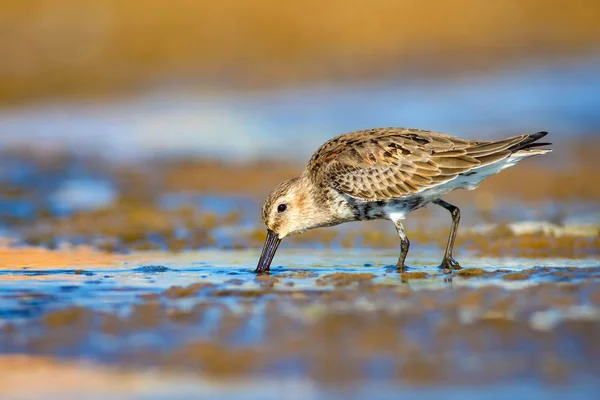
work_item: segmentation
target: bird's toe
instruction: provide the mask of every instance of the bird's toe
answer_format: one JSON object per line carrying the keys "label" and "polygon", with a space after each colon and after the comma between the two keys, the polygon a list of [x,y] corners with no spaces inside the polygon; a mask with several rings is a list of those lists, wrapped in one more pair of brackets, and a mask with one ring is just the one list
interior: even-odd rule
{"label": "bird's toe", "polygon": [[454,270],[459,270],[463,268],[460,265],[454,258],[450,257],[451,258],[445,258],[442,262],[439,268],[443,270],[444,273],[450,273]]}

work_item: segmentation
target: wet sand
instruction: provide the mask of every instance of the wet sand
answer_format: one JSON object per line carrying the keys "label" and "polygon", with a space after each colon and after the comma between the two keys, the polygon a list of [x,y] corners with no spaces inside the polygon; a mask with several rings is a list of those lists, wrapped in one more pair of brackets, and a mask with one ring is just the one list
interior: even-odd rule
{"label": "wet sand", "polygon": [[[23,167],[26,173],[0,177],[0,238],[4,227],[14,246],[26,245],[50,248],[86,245],[99,252],[95,256],[80,248],[72,259],[94,263],[93,257],[106,258],[99,253],[124,254],[133,251],[168,251],[173,253],[209,248],[256,248],[262,245],[265,233],[258,213],[264,194],[279,182],[297,174],[301,166],[282,163],[260,162],[235,165],[203,160],[150,160],[136,164],[112,164],[108,160],[83,158],[64,152],[31,151],[1,153],[0,171],[13,171]],[[600,247],[598,211],[599,185],[589,184],[587,171],[597,169],[599,161],[592,150],[573,144],[562,150],[574,154],[559,170],[538,159],[508,170],[492,178],[475,191],[457,191],[450,194],[447,200],[460,206],[463,216],[456,246],[482,256],[545,257],[583,258],[598,256]],[[389,223],[379,221],[375,223],[347,224],[333,228],[316,230],[289,238],[293,246],[308,248],[398,248],[397,238]],[[412,242],[438,248],[444,246],[449,231],[449,219],[446,212],[433,205],[411,214],[407,222],[407,231]],[[39,249],[16,258],[23,264],[51,255],[56,259],[47,265],[70,261],[57,259],[60,253],[47,253]],[[77,180],[64,174],[71,169],[83,171]]]}
{"label": "wet sand", "polygon": [[[66,392],[114,381],[110,390],[123,398],[134,398],[147,370],[165,377],[157,379],[157,384],[174,395],[199,388],[174,389],[169,383],[193,375],[209,381],[224,379],[236,383],[280,381],[305,382],[324,399],[328,390],[344,388],[360,391],[375,384],[384,395],[411,388],[448,389],[450,394],[469,393],[458,389],[519,385],[548,395],[554,385],[577,388],[584,397],[592,395],[600,372],[600,261],[596,259],[505,259],[462,257],[464,269],[449,276],[438,272],[435,259],[428,253],[413,254],[410,271],[400,274],[392,266],[394,252],[352,251],[284,251],[279,254],[271,274],[257,277],[250,271],[257,251],[206,251],[169,255],[163,253],[131,254],[115,264],[56,269],[31,267],[17,270],[0,269],[1,352],[37,355],[65,361],[70,367],[57,367],[57,375],[80,382],[63,388]],[[82,361],[109,366],[79,370],[71,363]],[[18,385],[19,370],[8,385],[14,393],[27,393]],[[235,393],[217,385],[213,392],[237,398]],[[254,387],[249,393],[260,395],[260,388]],[[282,392],[284,398],[294,398],[292,393]],[[22,280],[4,279],[21,275]]]}
{"label": "wet sand", "polygon": [[[422,209],[406,220],[411,243],[406,272],[397,272],[398,239],[390,223],[345,224],[338,229],[322,229],[291,237],[282,244],[269,275],[256,276],[253,272],[265,234],[258,217],[262,194],[278,181],[294,174],[294,165],[259,163],[236,166],[205,161],[151,161],[141,164],[118,165],[65,153],[8,152],[0,162],[0,398],[115,398],[119,399],[220,398],[395,398],[402,396],[429,398],[594,398],[600,385],[600,239],[598,227],[598,185],[590,185],[586,173],[597,168],[595,152],[583,150],[549,177],[549,164],[530,162],[492,178],[475,192],[452,193],[463,212],[455,255],[464,268],[447,276],[438,270],[450,223],[446,210]],[[76,179],[65,171],[79,171]]]}

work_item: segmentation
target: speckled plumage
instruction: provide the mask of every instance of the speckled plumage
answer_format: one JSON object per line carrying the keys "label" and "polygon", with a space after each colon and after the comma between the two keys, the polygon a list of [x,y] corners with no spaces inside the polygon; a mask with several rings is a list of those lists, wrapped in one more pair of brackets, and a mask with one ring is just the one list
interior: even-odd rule
{"label": "speckled plumage", "polygon": [[[278,239],[316,227],[329,226],[350,221],[386,218],[393,221],[400,234],[404,258],[408,247],[408,240],[405,235],[400,221],[410,212],[431,202],[450,210],[453,216],[453,229],[458,223],[459,213],[457,208],[441,200],[441,196],[456,188],[474,189],[481,181],[529,156],[546,153],[551,150],[537,147],[549,144],[537,142],[546,132],[516,136],[495,142],[463,139],[449,135],[423,130],[403,128],[381,128],[353,132],[338,136],[327,141],[314,153],[305,170],[300,176],[279,185],[269,196],[265,202],[262,215],[268,230],[277,234]],[[452,266],[451,253],[453,242],[452,236],[442,265],[446,268]],[[285,212],[276,211],[279,204],[286,204]],[[398,266],[405,266],[402,254]]]}
{"label": "speckled plumage", "polygon": [[497,162],[520,150],[541,136],[522,135],[496,142],[464,140],[453,136],[427,131],[411,129],[384,128],[353,132],[333,138],[321,146],[310,160],[307,171],[313,180],[321,182],[351,196],[369,201],[386,200],[402,197],[433,187],[453,179],[476,168]]}

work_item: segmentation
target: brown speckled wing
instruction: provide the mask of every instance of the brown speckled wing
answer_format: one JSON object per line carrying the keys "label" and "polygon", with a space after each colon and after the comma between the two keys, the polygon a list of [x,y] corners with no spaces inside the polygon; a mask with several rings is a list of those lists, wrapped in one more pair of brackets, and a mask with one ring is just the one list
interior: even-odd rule
{"label": "brown speckled wing", "polygon": [[322,145],[312,157],[308,167],[309,172],[314,180],[343,192],[351,196],[369,201],[393,199],[409,195],[454,179],[458,175],[477,167],[498,161],[510,155],[513,150],[529,136],[524,135],[497,142],[471,141],[444,134],[421,130],[401,128],[382,128],[354,132],[336,137]]}

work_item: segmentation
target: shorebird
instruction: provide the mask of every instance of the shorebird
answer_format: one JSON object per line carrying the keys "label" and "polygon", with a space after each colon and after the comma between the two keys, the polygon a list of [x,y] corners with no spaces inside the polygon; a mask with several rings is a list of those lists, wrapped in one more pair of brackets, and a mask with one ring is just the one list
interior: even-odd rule
{"label": "shorebird", "polygon": [[400,239],[400,254],[396,267],[403,271],[410,242],[401,223],[409,213],[430,203],[443,207],[451,213],[452,224],[443,259],[440,266],[446,273],[462,268],[452,255],[460,214],[459,208],[443,200],[442,196],[456,189],[473,190],[486,178],[531,156],[547,153],[552,150],[538,148],[551,144],[536,142],[548,132],[521,135],[497,141],[466,140],[451,135],[418,129],[400,128],[379,128],[348,133],[329,139],[312,156],[306,168],[300,176],[283,182],[270,193],[262,208],[262,217],[267,229],[267,235],[255,273],[267,272],[281,240],[290,235],[300,233],[313,228],[332,226],[347,222],[380,219],[388,219],[395,225]]}

